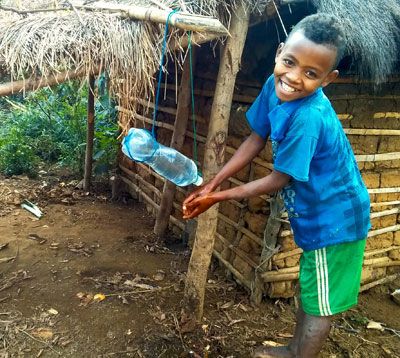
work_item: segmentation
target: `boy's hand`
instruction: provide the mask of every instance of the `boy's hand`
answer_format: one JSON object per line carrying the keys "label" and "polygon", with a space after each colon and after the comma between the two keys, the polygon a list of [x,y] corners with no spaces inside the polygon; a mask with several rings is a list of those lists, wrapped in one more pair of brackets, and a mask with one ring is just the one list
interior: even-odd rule
{"label": "boy's hand", "polygon": [[183,219],[192,219],[207,210],[213,205],[219,201],[216,197],[214,193],[210,193],[203,196],[200,196],[196,197],[186,204],[185,205],[186,199],[183,205]]}
{"label": "boy's hand", "polygon": [[214,185],[210,182],[209,182],[202,186],[201,186],[194,191],[185,199],[183,203],[183,207],[184,207],[193,200],[198,197],[200,197],[208,194],[214,190]]}

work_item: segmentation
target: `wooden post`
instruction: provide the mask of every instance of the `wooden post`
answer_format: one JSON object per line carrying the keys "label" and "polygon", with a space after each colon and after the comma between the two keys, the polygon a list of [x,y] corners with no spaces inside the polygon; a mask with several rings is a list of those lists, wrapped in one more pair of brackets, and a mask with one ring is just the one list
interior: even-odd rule
{"label": "wooden post", "polygon": [[[175,119],[173,132],[170,146],[178,150],[178,151],[182,148],[187,128],[188,119],[190,114],[191,96],[190,73],[190,61],[189,56],[187,54],[184,65],[179,90],[178,105]],[[160,208],[158,212],[154,229],[154,233],[159,236],[163,236],[168,225],[173,203],[176,187],[172,182],[166,181],[164,185],[163,194],[161,199]]]}
{"label": "wooden post", "polygon": [[[204,159],[203,172],[205,181],[211,180],[222,167],[224,163],[224,157],[231,106],[236,76],[238,72],[249,23],[249,13],[242,4],[232,12],[230,32],[231,36],[227,40],[220,63],[214,99],[212,106]],[[215,205],[199,216],[196,236],[186,278],[182,317],[182,324],[187,325],[188,329],[202,318],[206,279],[214,244],[219,206]]]}
{"label": "wooden post", "polygon": [[86,142],[85,165],[84,178],[83,188],[86,192],[90,189],[92,172],[93,150],[94,132],[94,97],[95,77],[93,74],[89,74],[89,88],[87,110],[87,131]]}

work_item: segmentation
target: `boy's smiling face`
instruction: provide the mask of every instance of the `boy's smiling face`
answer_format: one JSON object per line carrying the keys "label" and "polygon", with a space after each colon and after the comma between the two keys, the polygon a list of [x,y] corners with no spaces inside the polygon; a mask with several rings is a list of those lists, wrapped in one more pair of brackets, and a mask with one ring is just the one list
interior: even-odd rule
{"label": "boy's smiling face", "polygon": [[334,80],[338,75],[338,71],[332,69],[336,61],[336,49],[321,44],[317,44],[305,37],[301,31],[297,31],[291,34],[285,44],[280,44],[276,55],[274,72],[275,82],[275,89],[277,97],[283,102],[287,102],[306,97],[313,93],[320,87],[324,87]]}

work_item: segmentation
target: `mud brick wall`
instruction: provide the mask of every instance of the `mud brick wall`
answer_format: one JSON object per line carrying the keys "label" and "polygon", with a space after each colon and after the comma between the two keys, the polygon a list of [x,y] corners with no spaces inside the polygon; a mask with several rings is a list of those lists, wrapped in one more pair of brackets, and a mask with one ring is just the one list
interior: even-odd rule
{"label": "mud brick wall", "polygon": [[[329,85],[326,92],[337,112],[355,153],[364,180],[370,192],[372,228],[368,239],[363,276],[363,285],[399,271],[400,263],[400,108],[400,82],[391,80],[376,92],[369,86],[345,82]],[[235,278],[250,290],[254,286],[255,270],[259,265],[265,227],[270,212],[268,195],[239,202],[233,201],[221,203],[220,207],[214,254]],[[294,295],[298,275],[301,250],[295,245],[287,218],[283,216],[278,241],[279,251],[272,259],[262,277],[265,282],[262,290],[271,297],[290,297]],[[227,161],[250,132],[245,119],[245,112],[260,91],[261,84],[238,80],[232,106],[226,152]],[[135,164],[121,158],[124,180],[130,182],[131,191],[146,203],[148,210],[156,217],[165,180],[141,164]],[[204,74],[196,79],[196,117],[199,155],[198,162],[202,163],[215,82],[215,76]],[[223,184],[223,188],[233,187],[267,175],[272,169],[272,156],[270,142],[256,159],[233,178]],[[176,104],[174,85],[167,85],[157,120],[157,137],[161,143],[169,145],[172,133]],[[189,230],[187,224],[182,219],[181,204],[191,188],[177,188],[169,227],[175,235],[182,235]],[[144,105],[142,114],[131,118],[131,125],[150,128],[151,114]],[[182,152],[193,159],[193,128],[189,122]],[[132,115],[120,108],[121,115]]]}

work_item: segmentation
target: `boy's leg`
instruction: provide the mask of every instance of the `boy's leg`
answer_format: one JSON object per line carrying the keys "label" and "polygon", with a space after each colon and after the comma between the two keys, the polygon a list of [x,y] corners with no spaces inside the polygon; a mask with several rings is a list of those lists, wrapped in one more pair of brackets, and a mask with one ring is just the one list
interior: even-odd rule
{"label": "boy's leg", "polygon": [[305,313],[300,306],[297,313],[297,321],[294,335],[288,346],[276,347],[259,347],[254,353],[253,357],[256,358],[312,358],[317,357],[323,345],[329,334],[331,321],[331,317],[312,316]]}
{"label": "boy's leg", "polygon": [[254,358],[259,358],[280,357],[284,358],[289,357],[295,357],[302,334],[302,326],[304,321],[305,315],[304,311],[303,311],[300,306],[296,314],[296,322],[295,333],[288,346],[274,347],[260,347],[256,349],[253,355]]}
{"label": "boy's leg", "polygon": [[312,358],[317,357],[330,332],[331,322],[332,318],[329,316],[314,316],[306,314],[305,315],[302,326],[299,340],[295,357],[304,358]]}
{"label": "boy's leg", "polygon": [[363,256],[365,245],[365,240],[360,240],[355,242],[340,244],[317,250],[303,252],[300,264],[300,282],[302,307],[298,311],[296,329],[292,342],[286,347],[263,347],[255,351],[254,358],[283,357],[316,357],[329,334],[332,315],[342,312],[356,304],[360,283]]}

